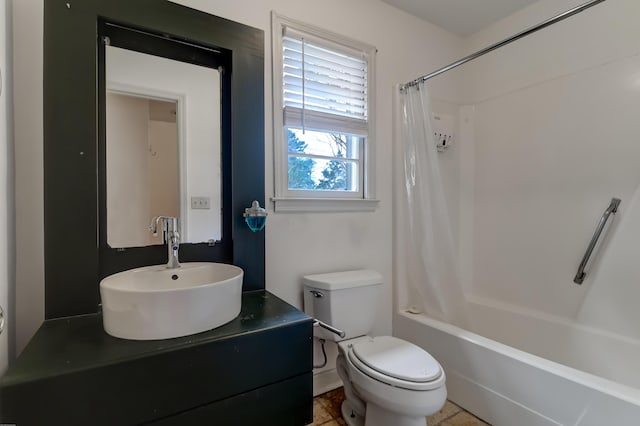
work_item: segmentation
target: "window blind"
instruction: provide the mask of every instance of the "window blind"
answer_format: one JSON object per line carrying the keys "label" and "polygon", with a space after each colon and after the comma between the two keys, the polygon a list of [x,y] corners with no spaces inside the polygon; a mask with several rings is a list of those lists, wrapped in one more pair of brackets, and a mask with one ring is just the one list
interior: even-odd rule
{"label": "window blind", "polygon": [[283,88],[284,124],[290,126],[334,130],[366,135],[367,131],[367,58],[363,52],[352,51],[292,30],[286,29],[283,39]]}

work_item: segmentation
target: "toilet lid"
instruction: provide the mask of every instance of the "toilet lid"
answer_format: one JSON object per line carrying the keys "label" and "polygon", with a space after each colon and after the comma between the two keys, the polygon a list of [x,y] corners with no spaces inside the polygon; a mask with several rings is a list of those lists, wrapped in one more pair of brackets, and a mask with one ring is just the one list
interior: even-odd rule
{"label": "toilet lid", "polygon": [[430,382],[439,378],[442,374],[440,365],[431,355],[419,347],[409,342],[389,336],[380,336],[358,342],[352,346],[352,353],[363,363],[370,368],[387,376],[406,381],[421,383]]}

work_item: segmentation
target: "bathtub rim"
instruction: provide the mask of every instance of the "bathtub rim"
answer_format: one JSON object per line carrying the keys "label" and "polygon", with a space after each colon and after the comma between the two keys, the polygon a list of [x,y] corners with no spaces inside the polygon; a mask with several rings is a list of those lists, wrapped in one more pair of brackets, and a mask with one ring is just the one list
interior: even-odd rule
{"label": "bathtub rim", "polygon": [[640,390],[605,378],[552,361],[485,337],[475,333],[431,317],[424,313],[411,313],[401,309],[395,314],[410,320],[419,322],[463,340],[480,346],[504,356],[512,358],[537,368],[541,369],[578,384],[615,397],[621,400],[640,407]]}

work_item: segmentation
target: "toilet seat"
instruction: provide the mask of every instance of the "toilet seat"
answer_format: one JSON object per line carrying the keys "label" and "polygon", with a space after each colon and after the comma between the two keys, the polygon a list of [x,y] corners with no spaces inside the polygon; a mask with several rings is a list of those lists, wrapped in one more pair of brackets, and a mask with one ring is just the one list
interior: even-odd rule
{"label": "toilet seat", "polygon": [[391,386],[412,390],[421,391],[432,390],[443,385],[441,378],[443,373],[440,365],[431,355],[416,345],[400,339],[389,336],[381,336],[357,341],[350,345],[347,356],[353,366],[371,378]]}

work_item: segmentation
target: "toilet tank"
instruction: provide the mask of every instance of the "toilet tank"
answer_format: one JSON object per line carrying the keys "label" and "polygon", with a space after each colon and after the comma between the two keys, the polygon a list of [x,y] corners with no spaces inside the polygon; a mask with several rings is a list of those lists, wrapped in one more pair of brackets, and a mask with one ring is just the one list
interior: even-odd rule
{"label": "toilet tank", "polygon": [[371,270],[356,270],[350,271],[321,274],[304,276],[302,281],[304,294],[304,309],[306,313],[321,321],[345,332],[347,336],[343,339],[337,335],[319,327],[314,328],[314,336],[328,340],[339,341],[365,335],[371,331],[378,304],[378,299],[383,277],[378,272]]}

